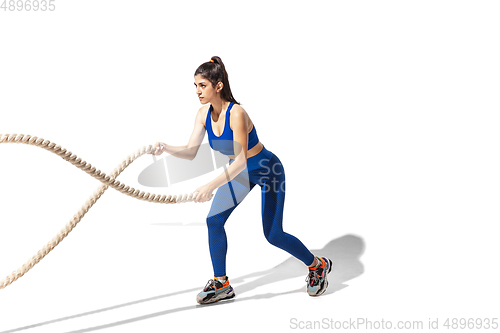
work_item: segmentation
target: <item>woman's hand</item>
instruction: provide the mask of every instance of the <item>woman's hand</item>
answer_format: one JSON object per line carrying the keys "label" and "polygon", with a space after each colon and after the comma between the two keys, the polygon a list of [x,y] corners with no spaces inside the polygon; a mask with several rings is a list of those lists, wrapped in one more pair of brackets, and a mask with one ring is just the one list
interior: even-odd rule
{"label": "woman's hand", "polygon": [[153,155],[158,156],[162,154],[164,152],[165,148],[164,144],[160,142],[156,142],[154,146],[154,150],[150,153]]}
{"label": "woman's hand", "polygon": [[194,198],[194,202],[198,203],[209,201],[212,197],[212,192],[215,190],[210,183],[200,187],[193,192],[193,194],[195,194]]}

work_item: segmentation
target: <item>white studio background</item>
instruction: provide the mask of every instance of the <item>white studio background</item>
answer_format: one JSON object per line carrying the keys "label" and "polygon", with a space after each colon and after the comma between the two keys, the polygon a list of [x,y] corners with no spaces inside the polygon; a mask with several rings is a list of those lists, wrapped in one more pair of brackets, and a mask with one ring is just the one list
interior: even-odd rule
{"label": "white studio background", "polygon": [[[66,332],[102,330],[107,332],[164,331],[170,327],[209,331],[221,330],[217,317],[233,328],[292,330],[291,317],[307,322],[334,317],[340,320],[362,317],[374,320],[426,320],[436,318],[491,318],[498,316],[499,294],[498,241],[500,167],[499,146],[500,6],[496,1],[317,1],[234,2],[224,1],[56,1],[56,11],[0,11],[0,134],[29,134],[55,142],[107,173],[138,148],[160,141],[175,145],[187,144],[199,105],[193,85],[193,73],[198,66],[216,54],[225,62],[234,96],[249,113],[265,146],[280,158],[288,175],[284,229],[300,238],[310,249],[321,249],[329,242],[353,234],[366,246],[360,258],[364,273],[344,283],[346,288],[317,299],[307,297],[303,276],[262,285],[241,295],[257,301],[231,303],[221,307],[196,307],[195,296],[212,274],[205,221],[210,204],[157,205],[136,200],[109,189],[65,241],[22,278],[0,292],[0,331]],[[101,184],[55,155],[30,145],[0,144],[0,279],[22,265],[59,231]],[[257,187],[231,216],[226,227],[229,239],[228,275],[235,278],[274,268],[291,256],[267,243],[261,231],[260,194]],[[147,192],[174,194],[190,193],[220,171],[170,188],[143,188],[137,182],[137,174],[154,160],[146,155],[132,164],[118,179]],[[302,293],[288,293],[301,287]]]}

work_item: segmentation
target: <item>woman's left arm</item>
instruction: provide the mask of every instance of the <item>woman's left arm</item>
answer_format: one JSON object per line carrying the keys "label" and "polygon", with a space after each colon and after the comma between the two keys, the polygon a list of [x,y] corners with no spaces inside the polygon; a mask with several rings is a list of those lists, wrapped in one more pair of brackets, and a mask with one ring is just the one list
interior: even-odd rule
{"label": "woman's left arm", "polygon": [[233,144],[235,159],[224,172],[212,181],[194,191],[193,193],[198,193],[195,197],[194,202],[204,202],[210,200],[213,191],[219,187],[229,182],[246,168],[248,144],[248,117],[244,109],[238,105],[234,105],[230,114],[230,124],[232,124],[233,134]]}

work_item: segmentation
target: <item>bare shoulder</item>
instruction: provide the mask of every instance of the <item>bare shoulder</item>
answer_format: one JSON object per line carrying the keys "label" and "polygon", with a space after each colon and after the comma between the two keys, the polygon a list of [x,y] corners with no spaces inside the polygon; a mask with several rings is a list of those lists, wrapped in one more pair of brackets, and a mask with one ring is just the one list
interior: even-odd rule
{"label": "bare shoulder", "polygon": [[206,120],[210,104],[206,104],[201,107],[200,108],[197,113],[197,118],[196,116],[197,121],[201,121],[201,122],[205,128],[206,126]]}
{"label": "bare shoulder", "polygon": [[234,104],[231,110],[231,116],[236,116],[236,118],[244,118],[249,119],[248,113],[244,110],[244,108],[237,104]]}
{"label": "bare shoulder", "polygon": [[234,104],[231,110],[230,125],[231,129],[233,129],[233,125],[236,124],[243,124],[248,127],[248,131],[253,128],[253,123],[248,114],[244,108],[237,104]]}

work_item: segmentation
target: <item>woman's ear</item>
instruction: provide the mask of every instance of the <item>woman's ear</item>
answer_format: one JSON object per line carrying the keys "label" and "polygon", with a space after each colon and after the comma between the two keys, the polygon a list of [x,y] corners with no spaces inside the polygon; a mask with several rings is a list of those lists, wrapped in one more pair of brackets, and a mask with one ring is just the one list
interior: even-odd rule
{"label": "woman's ear", "polygon": [[219,81],[216,86],[216,92],[221,92],[223,88],[223,83],[220,81]]}

